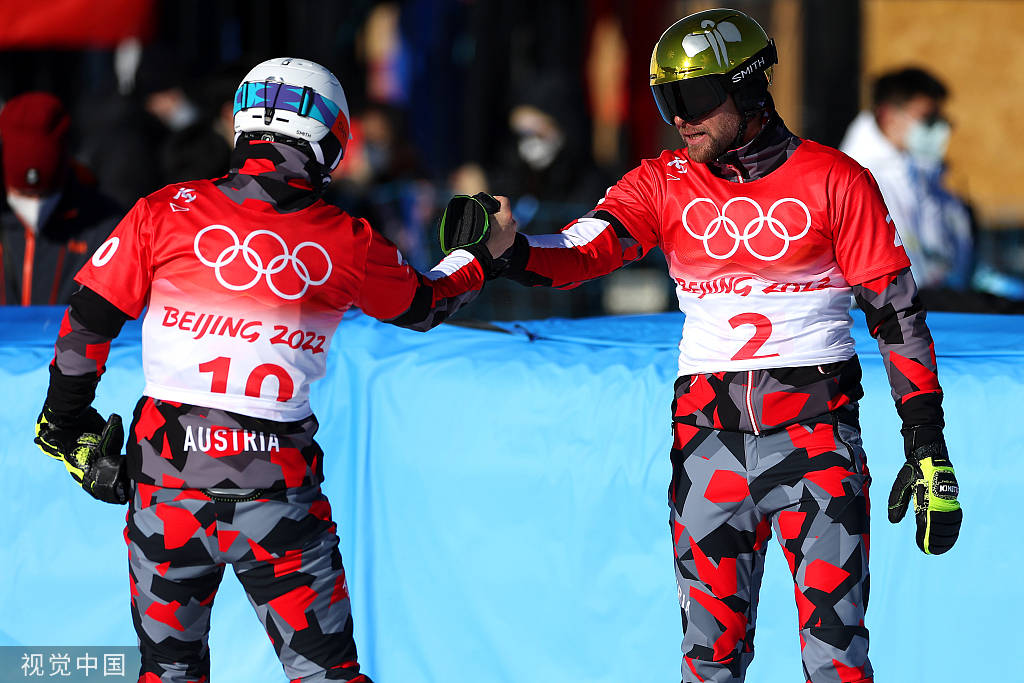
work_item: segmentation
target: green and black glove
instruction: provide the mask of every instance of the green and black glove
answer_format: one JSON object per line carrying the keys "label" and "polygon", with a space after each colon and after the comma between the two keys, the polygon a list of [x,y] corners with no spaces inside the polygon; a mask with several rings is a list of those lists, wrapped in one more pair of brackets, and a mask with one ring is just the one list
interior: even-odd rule
{"label": "green and black glove", "polygon": [[96,410],[91,407],[75,418],[60,417],[45,405],[37,420],[35,442],[46,455],[62,461],[68,471],[84,490],[98,500],[114,504],[123,504],[127,502],[129,488],[125,457],[121,451],[124,439],[124,432],[121,417],[115,413],[105,422]]}
{"label": "green and black glove", "polygon": [[916,541],[918,546],[926,554],[941,554],[949,550],[957,540],[962,520],[962,510],[957,498],[959,491],[957,480],[940,431],[936,428],[913,428],[903,430],[907,460],[898,473],[888,499],[888,520],[897,524],[905,515],[913,496],[917,526]]}
{"label": "green and black glove", "polygon": [[499,276],[508,268],[508,260],[503,256],[496,258],[492,256],[486,244],[490,232],[492,216],[500,210],[500,203],[494,197],[482,192],[472,196],[458,194],[450,200],[441,219],[439,233],[441,250],[446,255],[457,249],[464,249],[472,254],[483,268],[485,279],[490,280]]}
{"label": "green and black glove", "polygon": [[439,239],[442,252],[446,255],[457,249],[465,249],[485,243],[490,229],[490,215],[497,213],[500,209],[500,204],[496,199],[488,194],[481,192],[473,196],[463,195],[456,195],[451,198],[441,218]]}

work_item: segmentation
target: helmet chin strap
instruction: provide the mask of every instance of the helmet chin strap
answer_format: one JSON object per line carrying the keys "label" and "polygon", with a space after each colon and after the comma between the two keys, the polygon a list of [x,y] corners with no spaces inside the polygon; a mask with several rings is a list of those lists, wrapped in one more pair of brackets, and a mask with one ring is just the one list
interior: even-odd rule
{"label": "helmet chin strap", "polygon": [[742,117],[739,123],[736,135],[727,153],[737,150],[745,144],[744,140],[746,128],[750,122],[758,112],[754,111],[747,111],[742,114]]}
{"label": "helmet chin strap", "polygon": [[721,155],[719,159],[745,145],[744,137],[749,123],[759,116],[763,118],[770,108],[774,109],[774,104],[770,94],[765,91],[762,97],[753,103],[750,97],[743,97],[743,105],[740,109],[740,103],[736,102],[736,93],[733,93],[734,101],[741,113],[741,119],[738,125],[737,132],[728,150]]}

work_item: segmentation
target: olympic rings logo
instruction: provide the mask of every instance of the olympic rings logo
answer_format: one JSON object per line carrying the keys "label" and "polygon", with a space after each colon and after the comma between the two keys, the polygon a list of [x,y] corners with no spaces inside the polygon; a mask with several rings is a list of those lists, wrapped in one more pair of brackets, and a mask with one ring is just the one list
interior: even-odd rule
{"label": "olympic rings logo", "polygon": [[[788,249],[790,243],[800,239],[809,233],[811,222],[811,215],[806,205],[800,200],[793,198],[782,198],[772,204],[766,214],[755,200],[743,196],[731,198],[720,209],[711,198],[699,197],[694,199],[683,209],[681,217],[684,229],[693,237],[703,243],[705,251],[709,257],[719,260],[727,259],[733,256],[742,244],[751,255],[762,261],[773,261],[782,257]],[[792,235],[787,225],[773,215],[780,206],[789,203],[796,205],[804,215],[804,226]],[[701,203],[710,204],[716,216],[710,219],[701,232],[695,230],[688,224],[688,216],[692,208]],[[763,254],[756,249],[751,241],[762,232],[766,225],[775,238],[781,241],[781,245],[775,253]],[[730,207],[737,202],[747,203],[756,211],[756,216],[751,219],[741,228],[735,219],[727,215]],[[711,246],[711,241],[720,233],[734,241],[731,247],[724,253],[716,253]],[[721,244],[722,238],[716,244]]]}
{"label": "olympic rings logo", "polygon": [[[327,252],[320,244],[310,241],[301,242],[290,252],[285,240],[275,233],[268,230],[259,230],[252,232],[241,242],[235,232],[227,226],[215,224],[204,228],[197,233],[194,242],[194,251],[200,262],[213,269],[218,282],[227,289],[234,291],[244,291],[253,287],[261,278],[265,278],[268,286],[279,297],[286,300],[295,300],[300,298],[308,291],[309,287],[321,285],[330,277],[333,267]],[[204,236],[211,231],[222,231],[229,235],[232,243],[224,248],[215,259],[211,260],[204,255],[200,249],[200,243]],[[232,283],[225,280],[222,269],[235,261],[239,253],[254,275],[249,281],[239,284]],[[301,290],[296,293],[288,293],[281,291],[275,283],[274,276],[289,266],[303,284]],[[312,279],[309,267],[298,256],[303,249],[312,249],[319,252],[325,262],[324,275],[318,279]],[[261,255],[250,244],[254,238],[266,235],[278,243],[282,253],[274,256],[265,264]]]}

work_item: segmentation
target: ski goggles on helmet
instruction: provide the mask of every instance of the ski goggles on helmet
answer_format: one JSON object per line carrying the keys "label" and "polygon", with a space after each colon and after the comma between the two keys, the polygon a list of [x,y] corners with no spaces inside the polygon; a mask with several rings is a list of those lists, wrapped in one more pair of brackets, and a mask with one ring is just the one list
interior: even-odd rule
{"label": "ski goggles on helmet", "polygon": [[710,74],[693,78],[652,85],[652,92],[660,113],[667,124],[674,125],[674,117],[678,116],[685,121],[696,120],[708,114],[725,102],[729,95],[746,84],[749,78],[763,72],[777,62],[777,52],[773,41],[769,40],[767,45],[734,69],[723,74]]}
{"label": "ski goggles on helmet", "polygon": [[727,99],[728,93],[718,76],[705,76],[699,78],[676,81],[651,86],[656,104],[664,121],[670,125],[674,125],[674,117],[678,116],[686,122],[701,118],[717,108]]}
{"label": "ski goggles on helmet", "polygon": [[310,86],[294,86],[274,81],[248,81],[242,83],[236,91],[234,101],[233,114],[251,108],[265,108],[265,123],[270,124],[276,110],[291,112],[303,117],[309,117],[328,127],[341,141],[347,141],[349,134],[349,124],[345,114],[336,103],[318,93]]}

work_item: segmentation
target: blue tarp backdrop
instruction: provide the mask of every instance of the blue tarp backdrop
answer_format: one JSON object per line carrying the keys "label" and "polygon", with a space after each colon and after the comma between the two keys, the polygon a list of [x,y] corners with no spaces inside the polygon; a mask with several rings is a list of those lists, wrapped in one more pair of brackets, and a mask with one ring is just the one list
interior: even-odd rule
{"label": "blue tarp backdrop", "polygon": [[[320,421],[328,491],[342,540],[361,662],[378,683],[659,683],[679,680],[680,621],[673,574],[666,491],[669,475],[669,409],[681,315],[505,323],[510,333],[445,325],[427,334],[412,333],[350,313],[333,341],[327,378],[314,387],[312,402]],[[879,356],[858,313],[855,333],[864,368],[863,434],[874,482],[871,602],[867,620],[878,681],[1022,681],[1021,575],[1020,464],[1024,430],[1020,409],[1024,386],[1024,317],[930,314],[946,399],[947,439],[961,485],[965,520],[959,544],[947,555],[927,558],[915,547],[911,520],[895,528],[885,520],[884,501],[903,456],[899,425]],[[129,608],[123,509],[97,502],[77,490],[62,466],[42,455],[31,442],[62,310],[0,309],[0,645],[134,645]],[[270,643],[230,572],[215,602],[211,642],[214,682],[285,680]],[[747,680],[766,683],[802,681],[792,581],[779,549],[770,549],[757,625],[757,654]],[[114,343],[95,407],[129,417],[142,387],[138,324],[133,322]],[[0,680],[21,680],[1,671]]]}

